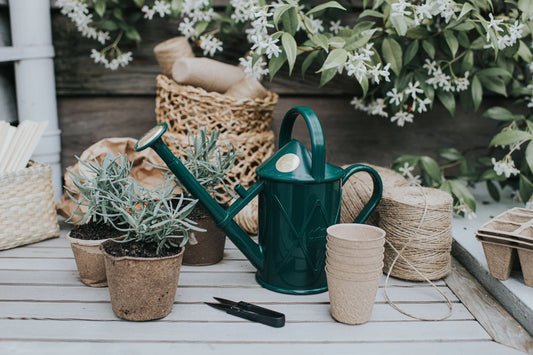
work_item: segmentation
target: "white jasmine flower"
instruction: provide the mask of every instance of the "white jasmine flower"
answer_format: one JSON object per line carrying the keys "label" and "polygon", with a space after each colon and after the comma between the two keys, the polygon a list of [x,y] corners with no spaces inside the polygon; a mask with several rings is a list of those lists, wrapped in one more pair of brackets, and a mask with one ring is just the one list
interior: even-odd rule
{"label": "white jasmine flower", "polygon": [[525,26],[525,25],[518,22],[518,20],[516,20],[513,25],[512,24],[509,28],[509,34],[511,38],[515,41],[518,39],[522,38],[522,30]]}
{"label": "white jasmine flower", "polygon": [[312,16],[314,15],[309,15],[310,24],[311,30],[314,34],[323,32],[324,31],[323,22],[322,20],[318,18],[316,19]]}
{"label": "white jasmine flower", "polygon": [[118,63],[119,61],[120,66],[124,67],[128,65],[132,60],[132,52],[124,52],[126,53],[121,53],[117,58]]}
{"label": "white jasmine flower", "polygon": [[415,166],[411,166],[408,162],[405,162],[403,167],[398,168],[398,171],[405,177],[413,176],[411,172],[414,170]]}
{"label": "white jasmine flower", "polygon": [[104,61],[106,61],[105,55],[101,52],[96,50],[97,49],[91,49],[91,53],[90,58],[93,59],[96,64],[100,63],[104,63]]}
{"label": "white jasmine flower", "polygon": [[379,98],[369,104],[368,111],[368,113],[372,115],[376,115],[384,117],[388,117],[388,113],[385,110],[387,107],[383,98]]}
{"label": "white jasmine flower", "polygon": [[412,5],[404,0],[398,0],[398,2],[391,4],[392,13],[391,16],[407,16],[411,14],[411,12],[407,11],[406,8]]}
{"label": "white jasmine flower", "polygon": [[412,123],[413,121],[414,115],[410,113],[403,111],[398,111],[395,115],[391,117],[391,123],[392,123],[396,122],[399,127],[403,127],[404,126],[406,122]]}
{"label": "white jasmine flower", "polygon": [[507,156],[502,160],[497,162],[495,158],[490,159],[493,165],[493,169],[497,174],[498,175],[505,175],[506,178],[509,178],[510,176],[517,175],[521,172],[515,167],[514,162],[509,156]]}
{"label": "white jasmine flower", "polygon": [[194,38],[195,34],[194,23],[189,20],[191,19],[188,18],[184,18],[180,23],[178,26],[178,30],[181,34],[187,38],[187,39]]}
{"label": "white jasmine flower", "polygon": [[281,52],[282,52],[278,45],[276,43],[280,41],[278,39],[274,40],[270,37],[269,38],[267,43],[266,44],[265,53],[270,60],[273,57],[271,56],[278,57]]}
{"label": "white jasmine flower", "polygon": [[393,104],[393,103],[397,106],[399,106],[401,103],[403,99],[403,94],[402,92],[398,92],[396,88],[391,89],[391,91],[387,92],[385,96],[390,97],[389,104]]}
{"label": "white jasmine flower", "polygon": [[437,63],[426,58],[425,61],[425,65],[424,63],[423,68],[427,70],[428,74],[429,75],[433,74],[436,70],[437,68],[441,69],[440,68]]}
{"label": "white jasmine flower", "polygon": [[418,113],[422,113],[427,111],[427,105],[429,105],[431,104],[431,100],[428,98],[426,98],[422,100],[421,98],[417,98],[416,102],[413,103],[413,109],[415,109],[417,105],[418,107]]}
{"label": "white jasmine flower", "polygon": [[150,20],[152,20],[154,15],[155,15],[155,9],[148,7],[150,6],[144,5],[141,9],[141,10],[144,14],[144,18]]}
{"label": "white jasmine flower", "polygon": [[533,108],[533,97],[527,97],[526,100],[528,100],[527,107],[529,108]]}
{"label": "white jasmine flower", "polygon": [[266,63],[261,56],[252,67],[253,57],[249,55],[243,58],[239,58],[240,65],[244,68],[244,71],[247,77],[252,76],[258,80],[260,80],[263,75],[267,75],[269,72],[268,68],[266,68]]}
{"label": "white jasmine flower", "polygon": [[[504,31],[501,27],[497,26],[504,21],[502,20],[504,19],[498,19],[500,20],[494,19],[493,13],[489,13],[489,16],[490,20],[487,26],[487,29],[491,29],[492,28],[496,33]],[[487,42],[491,41],[490,40],[490,36],[489,31],[487,31],[486,38]]]}
{"label": "white jasmine flower", "polygon": [[418,175],[414,176],[411,176],[407,178],[407,181],[411,183],[420,184],[421,184],[421,177]]}
{"label": "white jasmine flower", "polygon": [[168,14],[171,14],[171,6],[170,4],[165,2],[165,1],[156,0],[154,3],[153,10],[158,13],[161,18]]}
{"label": "white jasmine flower", "polygon": [[411,95],[412,99],[415,100],[417,99],[417,94],[419,93],[423,93],[423,91],[424,90],[420,89],[420,83],[421,82],[417,81],[413,84],[413,82],[409,82],[408,87],[409,88],[405,89],[405,94],[408,95],[406,96]]}
{"label": "white jasmine flower", "polygon": [[338,21],[330,21],[330,24],[329,31],[335,34],[336,36],[339,32],[339,31],[343,29],[343,28],[341,25],[341,20],[336,20]]}
{"label": "white jasmine flower", "polygon": [[222,52],[223,48],[222,47],[222,42],[217,38],[211,35],[207,35],[207,36],[204,35],[199,38],[200,40],[200,48],[203,49],[203,54],[212,56],[218,51]]}
{"label": "white jasmine flower", "polygon": [[459,92],[467,90],[470,84],[469,79],[468,81],[469,71],[465,72],[465,76],[461,78],[456,78],[455,81],[456,88],[456,92]]}
{"label": "white jasmine flower", "polygon": [[425,18],[430,19],[432,18],[431,5],[430,3],[426,3],[420,5],[415,8],[415,24],[418,25],[422,22]]}

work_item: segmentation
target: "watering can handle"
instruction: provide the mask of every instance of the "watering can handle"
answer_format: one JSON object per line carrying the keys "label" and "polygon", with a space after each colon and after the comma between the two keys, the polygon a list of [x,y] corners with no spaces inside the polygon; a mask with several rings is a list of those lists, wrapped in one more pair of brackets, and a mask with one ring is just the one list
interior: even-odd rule
{"label": "watering can handle", "polygon": [[369,173],[372,178],[373,184],[373,191],[370,199],[355,219],[353,223],[364,223],[377,206],[382,196],[382,181],[378,173],[372,168],[368,166],[360,164],[357,164],[350,166],[344,170],[345,173],[342,180],[342,185],[344,185],[349,179],[352,174],[362,171]]}
{"label": "watering can handle", "polygon": [[312,176],[317,181],[324,179],[325,173],[325,144],[323,132],[320,122],[313,110],[308,107],[302,106],[296,106],[289,110],[285,115],[280,128],[279,145],[279,149],[289,143],[292,137],[292,132],[295,120],[300,115],[305,119],[309,132],[311,140],[312,154]]}

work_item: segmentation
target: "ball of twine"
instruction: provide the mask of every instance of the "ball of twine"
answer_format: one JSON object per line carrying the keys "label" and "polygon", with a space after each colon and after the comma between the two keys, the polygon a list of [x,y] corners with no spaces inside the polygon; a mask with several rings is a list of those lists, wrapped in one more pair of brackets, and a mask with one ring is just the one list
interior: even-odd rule
{"label": "ball of twine", "polygon": [[[366,173],[356,173],[343,185],[343,195],[341,205],[341,210],[340,223],[352,223],[370,199],[373,189],[373,182],[371,176]],[[408,181],[401,175],[393,170],[386,168],[369,164],[361,163],[372,168],[377,171],[381,178],[383,183],[383,196],[389,195],[389,190],[395,187],[404,186],[408,185]],[[381,202],[372,214],[371,214],[366,223],[376,226],[378,225]],[[347,168],[349,164],[342,167]]]}
{"label": "ball of twine", "polygon": [[381,200],[379,227],[386,231],[386,239],[384,265],[384,270],[389,271],[391,276],[412,281],[433,280],[440,279],[449,273],[451,266],[451,251],[452,239],[451,232],[453,199],[449,194],[440,190],[415,186],[405,186],[390,189],[388,194]]}

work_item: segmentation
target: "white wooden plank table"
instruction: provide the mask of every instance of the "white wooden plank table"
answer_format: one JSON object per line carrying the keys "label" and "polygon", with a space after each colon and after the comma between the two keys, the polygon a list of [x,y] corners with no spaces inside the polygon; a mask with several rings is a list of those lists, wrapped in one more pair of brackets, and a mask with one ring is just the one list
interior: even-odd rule
{"label": "white wooden plank table", "polygon": [[[256,355],[269,353],[357,354],[516,354],[521,352],[497,343],[449,288],[446,280],[437,282],[438,287],[453,301],[454,310],[451,318],[440,322],[422,322],[403,315],[385,302],[382,279],[371,320],[364,325],[350,326],[335,322],[330,316],[328,294],[298,296],[275,293],[260,287],[254,280],[254,269],[228,239],[224,260],[216,265],[204,267],[183,267],[173,310],[170,315],[161,320],[148,322],[130,322],[119,319],[112,312],[107,288],[90,288],[80,283],[70,247],[64,237],[67,229],[63,225],[61,238],[0,252],[0,354],[91,354],[99,352],[109,354],[132,354],[188,352],[222,354],[252,353]],[[407,311],[427,317],[437,317],[447,312],[446,303],[436,291],[425,284],[391,279],[389,291],[390,297]],[[287,321],[285,327],[276,329],[231,316],[203,304],[214,296],[257,303],[285,313]]]}

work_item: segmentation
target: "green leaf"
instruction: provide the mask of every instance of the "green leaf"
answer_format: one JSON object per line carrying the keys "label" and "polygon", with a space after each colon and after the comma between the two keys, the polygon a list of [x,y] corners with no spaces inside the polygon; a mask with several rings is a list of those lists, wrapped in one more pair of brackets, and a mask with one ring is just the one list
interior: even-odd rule
{"label": "green leaf", "polygon": [[302,69],[301,67],[302,72],[302,76],[304,77],[306,72],[311,65],[312,63],[319,53],[319,51],[314,51],[310,53],[309,53],[305,59],[302,64]]}
{"label": "green leaf", "polygon": [[462,70],[464,71],[468,71],[472,69],[474,64],[474,55],[473,51],[469,50],[468,50],[465,55],[462,61]]}
{"label": "green leaf", "polygon": [[493,199],[498,202],[500,201],[500,193],[496,185],[493,181],[489,180],[487,180],[486,183],[488,192]]}
{"label": "green leaf", "polygon": [[344,65],[347,59],[347,52],[343,49],[333,49],[329,54],[324,63],[322,67],[318,72],[319,72],[333,68],[337,68],[336,69],[340,66]]}
{"label": "green leaf", "polygon": [[457,161],[464,158],[461,152],[455,148],[441,148],[436,151],[439,156],[452,162]]}
{"label": "green leaf", "polygon": [[404,17],[402,16],[392,16],[391,15],[390,20],[397,33],[401,36],[405,36],[407,32],[408,27]]}
{"label": "green leaf", "polygon": [[127,38],[134,41],[139,42],[141,41],[141,37],[139,33],[135,28],[131,27],[125,32],[126,39]]}
{"label": "green leaf", "polygon": [[335,8],[343,10],[347,10],[337,2],[335,1],[329,1],[326,3],[321,4],[317,6],[316,6],[306,13],[306,15],[310,15],[324,10],[330,8]]}
{"label": "green leaf", "polygon": [[354,50],[362,47],[368,43],[372,36],[376,31],[376,29],[370,29],[353,35],[348,38],[344,47],[344,49],[348,51],[352,51]]}
{"label": "green leaf", "polygon": [[364,98],[367,94],[369,86],[368,78],[366,76],[362,76],[361,80],[358,79],[359,82],[363,91],[363,96]]}
{"label": "green leaf", "polygon": [[110,20],[105,20],[107,21],[103,21],[100,25],[100,28],[105,31],[113,31],[118,30],[118,25],[114,22]]}
{"label": "green leaf", "polygon": [[459,45],[458,41],[453,32],[449,31],[445,31],[443,34],[446,42],[451,52],[453,58],[455,58]]}
{"label": "green leaf", "polygon": [[345,45],[346,41],[341,37],[335,37],[337,36],[330,38],[328,41],[328,45],[333,48],[341,48]]}
{"label": "green leaf", "polygon": [[283,65],[287,59],[287,57],[284,50],[279,55],[278,57],[272,57],[269,61],[269,68],[270,80],[272,80],[275,75],[280,69]]}
{"label": "green leaf", "polygon": [[295,40],[293,36],[286,32],[282,34],[282,36],[281,40],[283,48],[285,52],[289,65],[289,74],[291,74],[295,63],[297,52],[297,45]]}
{"label": "green leaf", "polygon": [[430,36],[430,32],[425,29],[425,28],[421,26],[417,26],[409,29],[406,34],[406,37],[412,39],[421,40],[429,37]]}
{"label": "green leaf", "polygon": [[530,171],[533,172],[533,141],[531,141],[528,145],[526,149],[525,154],[526,161],[528,165]]}
{"label": "green leaf", "polygon": [[465,16],[472,11],[475,10],[473,6],[470,3],[466,2],[465,2],[462,7],[461,12],[457,19],[458,20],[459,20]]}
{"label": "green leaf", "polygon": [[332,80],[334,76],[338,73],[337,69],[333,68],[324,71],[323,70],[321,74],[320,87],[321,87],[325,85],[330,81]]}
{"label": "green leaf", "polygon": [[509,121],[520,120],[525,119],[525,116],[521,115],[516,115],[511,112],[508,110],[502,107],[493,107],[489,109],[480,117],[495,119],[495,120],[504,121]]}
{"label": "green leaf", "polygon": [[500,77],[508,79],[512,79],[512,74],[506,70],[502,68],[492,67],[494,68],[489,68],[480,70],[476,73],[480,78],[485,77],[492,77],[490,78],[496,77]]}
{"label": "green leaf", "polygon": [[463,201],[472,211],[476,211],[476,204],[474,196],[468,188],[457,180],[449,180],[452,193],[459,199]]}
{"label": "green leaf", "polygon": [[427,156],[421,156],[420,159],[419,163],[422,170],[426,172],[434,181],[439,183],[440,184],[442,180],[442,176],[440,167],[438,163],[432,158]]}
{"label": "green leaf", "polygon": [[136,5],[137,6],[140,8],[144,5],[144,0],[134,0],[134,2]]}
{"label": "green leaf", "polygon": [[283,30],[293,36],[296,32],[298,27],[298,16],[296,11],[294,8],[290,8],[282,17]]}
{"label": "green leaf", "polygon": [[274,25],[277,27],[281,18],[285,12],[291,8],[293,6],[286,4],[285,4],[276,8],[275,12],[274,10],[273,19]]}
{"label": "green leaf", "polygon": [[520,41],[518,52],[518,54],[525,62],[530,63],[533,61],[533,55],[531,51],[527,45],[522,41]]}
{"label": "green leaf", "polygon": [[456,104],[454,95],[450,92],[438,91],[437,94],[438,99],[449,112],[453,117],[455,113]]}
{"label": "green leaf", "polygon": [[516,129],[517,130],[505,130],[497,134],[491,141],[489,146],[505,146],[514,144],[525,140],[532,139],[533,137],[530,133]]}
{"label": "green leaf", "polygon": [[425,40],[422,42],[422,46],[425,51],[431,59],[434,59],[435,57],[435,49],[434,44],[432,39],[428,39],[430,40]]}
{"label": "green leaf", "polygon": [[416,55],[418,51],[419,47],[418,41],[412,41],[408,46],[405,52],[403,61],[404,65],[408,65],[411,61]]}
{"label": "green leaf", "polygon": [[104,13],[105,15],[106,5],[106,1],[104,0],[98,0],[94,2],[94,9],[98,16],[103,17]]}
{"label": "green leaf", "polygon": [[483,95],[483,88],[480,81],[477,76],[474,76],[471,83],[471,89],[472,99],[474,107],[474,109],[476,112],[479,108],[482,101]]}
{"label": "green leaf", "polygon": [[323,48],[327,53],[329,48],[328,43],[328,39],[325,35],[321,34],[316,34],[311,37],[311,42],[317,46]]}
{"label": "green leaf", "polygon": [[519,190],[522,201],[528,201],[530,200],[533,193],[533,185],[531,181],[523,174],[520,174],[519,183]]}
{"label": "green leaf", "polygon": [[370,17],[383,18],[383,13],[379,12],[380,11],[369,10],[365,10],[359,15],[359,19],[366,17]]}
{"label": "green leaf", "polygon": [[485,88],[496,93],[500,94],[505,97],[507,97],[507,93],[506,86],[504,80],[499,77],[486,77],[478,76],[480,80],[484,87]]}
{"label": "green leaf", "polygon": [[383,57],[385,61],[391,64],[391,68],[395,74],[399,76],[400,72],[402,68],[402,49],[400,45],[393,39],[388,37],[383,40],[382,51]]}
{"label": "green leaf", "polygon": [[520,10],[526,14],[529,14],[533,13],[533,2],[530,1],[532,0],[519,0],[517,5]]}

